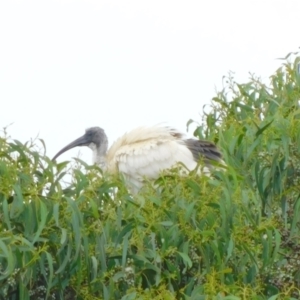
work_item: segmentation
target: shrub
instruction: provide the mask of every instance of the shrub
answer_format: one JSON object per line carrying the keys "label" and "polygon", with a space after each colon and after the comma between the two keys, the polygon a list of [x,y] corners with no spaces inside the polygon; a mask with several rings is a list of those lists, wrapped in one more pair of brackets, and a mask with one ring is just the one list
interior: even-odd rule
{"label": "shrub", "polygon": [[[299,149],[300,145],[300,76],[297,70],[300,57],[290,54],[266,85],[252,75],[248,83],[237,84],[231,75],[227,79],[226,86],[212,100],[209,113],[204,113],[203,118],[195,132],[195,136],[216,142],[222,150],[227,167],[225,171],[215,171],[212,177],[199,177],[192,172],[187,177],[178,177],[176,170],[157,178],[155,187],[149,182],[140,193],[133,197],[128,193],[121,176],[112,176],[105,174],[96,166],[89,166],[77,159],[75,165],[68,169],[68,161],[56,165],[37,147],[39,141],[29,142],[24,145],[17,141],[12,141],[4,135],[0,140],[0,298],[7,299],[187,299],[298,299],[300,286],[300,241],[299,237],[300,205],[299,193],[300,179]],[[66,185],[63,181],[67,173],[71,174],[70,182]]]}

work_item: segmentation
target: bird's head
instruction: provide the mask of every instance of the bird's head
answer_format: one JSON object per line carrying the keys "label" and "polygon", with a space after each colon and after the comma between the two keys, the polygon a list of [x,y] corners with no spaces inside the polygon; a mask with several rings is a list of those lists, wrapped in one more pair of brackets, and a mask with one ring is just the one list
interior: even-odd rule
{"label": "bird's head", "polygon": [[84,135],[78,138],[63,148],[53,157],[53,161],[59,156],[65,152],[75,147],[80,146],[87,146],[93,150],[94,151],[96,150],[101,151],[103,148],[103,152],[106,152],[108,143],[106,134],[105,133],[103,129],[99,127],[92,127],[87,129]]}

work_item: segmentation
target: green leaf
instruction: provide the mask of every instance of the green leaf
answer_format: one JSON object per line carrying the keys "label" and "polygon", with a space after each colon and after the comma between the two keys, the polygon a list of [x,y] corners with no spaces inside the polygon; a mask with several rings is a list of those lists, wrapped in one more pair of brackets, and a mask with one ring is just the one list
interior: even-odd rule
{"label": "green leaf", "polygon": [[257,131],[255,135],[257,137],[260,135],[273,123],[274,119],[272,120],[264,126]]}
{"label": "green leaf", "polygon": [[192,267],[192,262],[188,255],[182,252],[178,252],[180,251],[176,252],[180,255],[183,260],[183,261],[185,265],[188,269]]}
{"label": "green leaf", "polygon": [[6,268],[2,270],[1,271],[0,276],[0,280],[4,280],[4,279],[9,277],[12,273],[14,269],[15,263],[13,253],[9,247],[0,239],[0,243],[1,255],[5,259],[6,263]]}
{"label": "green leaf", "polygon": [[38,229],[32,241],[32,244],[36,244],[35,243],[39,238],[46,224],[47,216],[48,214],[47,209],[45,205],[42,201],[39,202],[40,210],[40,218],[39,222]]}

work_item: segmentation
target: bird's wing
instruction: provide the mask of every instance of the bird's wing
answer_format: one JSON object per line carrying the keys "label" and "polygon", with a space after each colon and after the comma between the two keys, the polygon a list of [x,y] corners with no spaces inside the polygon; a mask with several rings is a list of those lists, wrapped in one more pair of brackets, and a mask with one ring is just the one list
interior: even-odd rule
{"label": "bird's wing", "polygon": [[156,178],[162,170],[170,168],[179,162],[183,163],[187,168],[191,170],[196,167],[197,163],[195,161],[191,152],[186,146],[176,141],[160,140],[162,141],[148,141],[135,145],[125,146],[116,153],[115,159],[120,172],[132,175],[138,175],[142,177],[152,178]]}
{"label": "bird's wing", "polygon": [[171,128],[154,126],[149,128],[140,128],[126,134],[112,145],[107,154],[107,160],[108,170],[112,172],[118,171],[124,174],[129,180],[142,183],[143,178],[156,179],[163,170],[172,168],[178,163],[182,163],[190,170],[195,169],[199,160],[199,155],[203,155],[205,159],[218,159],[220,154],[214,144],[207,142],[190,139],[185,139],[183,134]]}
{"label": "bird's wing", "polygon": [[190,171],[195,168],[197,164],[194,159],[192,154],[186,146],[175,141],[160,140],[162,141],[147,141],[134,145],[123,146],[116,154],[115,159],[115,163],[119,172],[125,175],[125,176],[130,183],[138,189],[140,188],[143,182],[144,178],[155,179],[159,176],[162,171],[175,166],[179,162],[183,163]]}

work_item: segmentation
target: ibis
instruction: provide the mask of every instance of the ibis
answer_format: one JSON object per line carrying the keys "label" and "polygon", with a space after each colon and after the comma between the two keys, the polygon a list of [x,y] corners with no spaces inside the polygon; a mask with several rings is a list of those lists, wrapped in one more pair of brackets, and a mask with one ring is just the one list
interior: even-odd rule
{"label": "ibis", "polygon": [[191,171],[198,167],[201,159],[204,163],[203,173],[209,173],[215,162],[223,163],[222,157],[221,153],[214,143],[207,141],[192,138],[188,138],[181,132],[171,127],[157,125],[150,127],[139,127],[125,134],[114,142],[108,150],[108,138],[103,129],[99,127],[93,127],[86,129],[85,134],[72,142],[60,150],[53,158],[54,160],[63,153],[77,146],[87,146],[93,151],[93,163],[98,164],[102,169],[112,173],[118,172],[123,174],[130,190],[135,193],[138,192],[143,185],[145,178],[152,180],[158,178],[162,171],[169,169],[179,164],[184,166]]}

